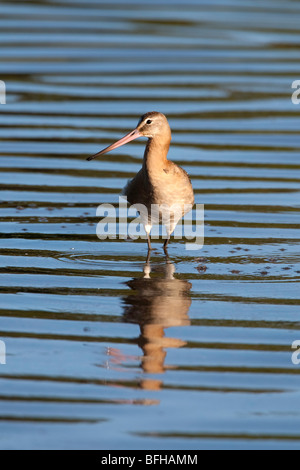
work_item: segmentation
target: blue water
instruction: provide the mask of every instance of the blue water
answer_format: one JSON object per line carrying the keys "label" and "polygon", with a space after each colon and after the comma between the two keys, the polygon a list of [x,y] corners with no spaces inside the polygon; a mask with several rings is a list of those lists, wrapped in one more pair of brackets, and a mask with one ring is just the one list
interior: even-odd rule
{"label": "blue water", "polygon": [[[300,338],[300,283],[299,228],[300,214],[299,107],[291,103],[291,83],[299,77],[300,4],[293,1],[190,0],[186,3],[159,1],[144,4],[136,0],[104,2],[93,0],[49,0],[30,2],[2,2],[0,24],[0,77],[7,85],[7,105],[0,105],[0,318],[0,339],[6,343],[6,365],[0,364],[0,449],[207,449],[300,448],[300,366],[292,363],[292,343]],[[190,172],[197,203],[205,205],[205,246],[200,252],[186,251],[184,241],[172,241],[166,261],[159,241],[153,243],[155,249],[149,266],[146,262],[147,251],[145,241],[99,241],[96,236],[96,207],[103,202],[117,205],[121,188],[140,169],[145,141],[139,140],[89,163],[84,159],[133,129],[142,113],[154,110],[166,113],[174,135],[169,157]]]}

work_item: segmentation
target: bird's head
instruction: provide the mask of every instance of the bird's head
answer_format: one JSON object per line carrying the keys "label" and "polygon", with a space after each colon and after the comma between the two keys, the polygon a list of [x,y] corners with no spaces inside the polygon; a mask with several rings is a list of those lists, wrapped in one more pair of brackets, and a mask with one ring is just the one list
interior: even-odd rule
{"label": "bird's head", "polygon": [[171,130],[167,119],[164,114],[157,112],[148,112],[141,117],[138,123],[136,128],[118,141],[102,150],[98,153],[88,158],[87,160],[90,161],[119,147],[140,137],[146,137],[150,139],[156,138],[160,138],[163,140],[171,141]]}

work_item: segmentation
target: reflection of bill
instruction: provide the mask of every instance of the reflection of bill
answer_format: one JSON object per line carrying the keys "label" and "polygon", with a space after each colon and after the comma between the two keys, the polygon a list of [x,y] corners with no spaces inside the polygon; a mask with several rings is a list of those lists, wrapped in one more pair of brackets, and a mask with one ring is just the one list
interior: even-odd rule
{"label": "reflection of bill", "polygon": [[5,365],[6,363],[6,347],[4,342],[0,340],[0,364]]}
{"label": "reflection of bill", "polygon": [[[190,324],[190,320],[188,314],[191,303],[190,291],[192,284],[186,280],[182,280],[174,278],[175,268],[173,263],[167,261],[165,265],[161,267],[156,267],[154,275],[155,277],[151,278],[151,268],[150,263],[148,260],[144,268],[144,278],[130,280],[127,284],[133,291],[124,300],[125,305],[124,310],[124,321],[139,324],[141,334],[138,340],[138,344],[143,352],[143,356],[141,360],[141,366],[144,372],[148,374],[162,374],[168,367],[165,363],[166,353],[165,349],[172,348],[178,348],[184,346],[186,343],[180,339],[165,337],[165,328],[177,326],[185,326]],[[156,390],[160,388],[162,383],[161,380],[146,378],[141,383],[142,388]],[[163,277],[157,277],[158,271],[163,271]]]}
{"label": "reflection of bill", "polygon": [[0,80],[0,104],[6,104],[6,89],[5,82],[4,82]]}

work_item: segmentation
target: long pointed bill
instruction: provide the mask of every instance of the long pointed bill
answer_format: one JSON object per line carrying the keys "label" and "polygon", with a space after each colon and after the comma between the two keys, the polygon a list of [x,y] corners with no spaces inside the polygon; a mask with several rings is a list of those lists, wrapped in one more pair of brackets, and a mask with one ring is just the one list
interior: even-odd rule
{"label": "long pointed bill", "polygon": [[129,133],[118,141],[111,145],[107,147],[98,153],[86,159],[90,161],[115,149],[125,144],[142,136],[137,128],[135,130]]}

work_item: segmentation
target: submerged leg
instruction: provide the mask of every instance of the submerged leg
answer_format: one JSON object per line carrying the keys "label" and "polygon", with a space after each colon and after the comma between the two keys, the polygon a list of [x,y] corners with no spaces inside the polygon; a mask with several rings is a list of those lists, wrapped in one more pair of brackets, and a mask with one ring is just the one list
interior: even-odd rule
{"label": "submerged leg", "polygon": [[151,266],[150,262],[151,258],[151,252],[149,249],[148,252],[145,265],[143,270],[144,272],[144,279],[150,279],[151,270]]}
{"label": "submerged leg", "polygon": [[176,225],[176,224],[174,221],[174,214],[172,213],[170,214],[169,212],[169,220],[167,224],[165,224],[167,235],[167,237],[164,243],[163,247],[166,255],[168,255],[168,251],[167,250],[170,240],[170,238],[175,229]]}
{"label": "submerged leg", "polygon": [[146,266],[148,266],[150,262],[151,258],[151,251],[149,248],[147,255],[146,262]]}
{"label": "submerged leg", "polygon": [[171,262],[170,261],[168,250],[167,247],[165,248],[164,249],[166,263],[167,267]]}
{"label": "submerged leg", "polygon": [[167,250],[170,239],[170,236],[168,236],[168,237],[165,241],[163,247],[166,254],[168,254],[168,251]]}

